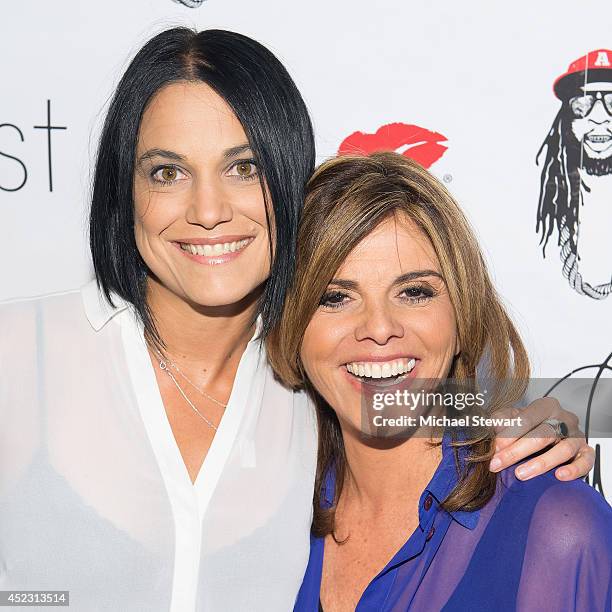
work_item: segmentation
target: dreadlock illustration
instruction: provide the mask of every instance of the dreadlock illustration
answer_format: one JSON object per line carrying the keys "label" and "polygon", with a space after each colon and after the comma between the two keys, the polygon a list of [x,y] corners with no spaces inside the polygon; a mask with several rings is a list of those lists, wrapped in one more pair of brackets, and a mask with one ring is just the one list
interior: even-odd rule
{"label": "dreadlock illustration", "polygon": [[[607,262],[603,278],[585,279],[580,267],[584,249],[579,243],[579,237],[587,233],[581,217],[585,215],[585,194],[591,193],[591,188],[585,181],[585,177],[600,177],[612,174],[612,50],[596,50],[573,62],[566,73],[555,81],[554,90],[562,105],[536,158],[538,164],[542,152],[547,149],[542,171],[537,217],[536,232],[540,233],[543,256],[549,239],[556,227],[564,276],[578,293],[596,299],[605,299],[612,291],[612,261]],[[612,200],[608,205],[607,210],[612,210]]]}

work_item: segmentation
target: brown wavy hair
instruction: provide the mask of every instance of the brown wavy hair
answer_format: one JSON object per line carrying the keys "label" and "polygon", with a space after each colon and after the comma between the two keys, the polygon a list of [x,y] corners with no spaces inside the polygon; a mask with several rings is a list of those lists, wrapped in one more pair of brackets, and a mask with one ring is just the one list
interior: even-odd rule
{"label": "brown wavy hair", "polygon": [[[481,377],[504,382],[496,396],[494,389],[489,409],[494,410],[513,404],[523,396],[529,372],[529,363],[525,349],[493,286],[473,231],[459,206],[443,185],[419,164],[398,154],[378,152],[367,156],[341,156],[323,163],[309,180],[304,210],[298,235],[297,270],[280,322],[267,339],[267,349],[271,364],[281,381],[295,389],[305,388],[314,400],[317,412],[319,443],[317,472],[315,484],[313,533],[320,537],[334,533],[334,512],[348,471],[341,429],[334,411],[308,381],[299,355],[305,331],[330,281],[351,251],[382,222],[392,216],[409,218],[430,241],[437,256],[455,314],[461,350],[453,362],[448,377],[475,384],[477,366]],[[496,475],[488,470],[488,461],[493,453],[493,435],[487,432],[467,439],[454,441],[456,460],[459,445],[463,447],[467,458],[458,484],[442,504],[447,511],[474,510],[487,503],[495,491]],[[336,471],[335,502],[330,509],[322,508],[320,502],[326,473],[332,468]]]}

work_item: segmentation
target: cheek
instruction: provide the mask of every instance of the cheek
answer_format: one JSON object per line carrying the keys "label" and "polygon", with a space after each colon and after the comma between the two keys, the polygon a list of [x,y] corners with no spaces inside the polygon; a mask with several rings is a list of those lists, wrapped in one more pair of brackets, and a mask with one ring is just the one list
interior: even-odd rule
{"label": "cheek", "polygon": [[588,130],[588,124],[586,119],[577,119],[572,121],[571,128],[574,135],[578,141],[581,141]]}
{"label": "cheek", "polygon": [[168,227],[177,219],[181,206],[180,199],[173,197],[169,194],[162,194],[156,193],[145,188],[139,191],[135,189],[134,196],[134,223],[136,238],[137,242],[149,242],[153,241]]}
{"label": "cheek", "polygon": [[320,353],[321,347],[318,341],[320,337],[318,326],[311,321],[305,333],[300,350],[300,358],[307,375],[313,383],[316,376],[317,365],[321,362],[321,357]]}
{"label": "cheek", "polygon": [[418,321],[415,329],[423,341],[428,351],[432,356],[436,356],[439,360],[444,361],[452,357],[455,353],[458,347],[456,321],[453,308],[450,304],[441,304],[429,313],[425,313]]}
{"label": "cheek", "polygon": [[300,352],[301,360],[307,375],[313,384],[318,388],[324,386],[328,386],[335,354],[336,354],[333,331],[327,321],[315,314],[308,327],[305,333]]}
{"label": "cheek", "polygon": [[[228,192],[228,197],[235,215],[245,217],[253,221],[263,227],[267,227],[266,206],[263,193],[259,184],[244,186],[232,192]],[[270,204],[270,210],[269,215],[272,222],[273,212],[269,193],[266,189],[266,196],[267,200]]]}

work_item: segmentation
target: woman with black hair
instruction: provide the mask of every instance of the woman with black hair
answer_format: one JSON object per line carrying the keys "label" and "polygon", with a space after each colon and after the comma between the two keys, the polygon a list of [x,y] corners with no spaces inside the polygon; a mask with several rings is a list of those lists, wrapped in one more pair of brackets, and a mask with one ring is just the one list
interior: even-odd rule
{"label": "woman with black hair", "polygon": [[[139,51],[118,85],[101,135],[93,189],[90,236],[96,280],[82,290],[5,304],[0,308],[0,362],[6,375],[0,388],[0,583],[3,589],[70,590],[70,603],[77,610],[287,610],[292,607],[307,563],[317,441],[314,413],[304,394],[291,392],[273,377],[261,341],[277,321],[293,273],[296,235],[304,186],[314,167],[314,142],[309,117],[300,94],[282,65],[268,50],[247,37],[215,29],[200,33],[178,27],[155,36]],[[589,446],[567,439],[540,458],[539,471],[578,456],[566,469],[570,478],[586,473],[592,464]],[[540,403],[529,409],[535,424],[553,415],[568,422],[572,416],[551,403]],[[549,444],[545,439],[521,439],[511,449],[519,458]]]}

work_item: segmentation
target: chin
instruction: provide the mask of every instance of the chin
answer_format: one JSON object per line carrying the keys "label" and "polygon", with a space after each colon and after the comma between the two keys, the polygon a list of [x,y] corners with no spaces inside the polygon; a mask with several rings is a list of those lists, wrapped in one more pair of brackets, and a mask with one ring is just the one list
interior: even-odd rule
{"label": "chin", "polygon": [[612,151],[594,151],[588,147],[584,147],[585,152],[588,157],[594,160],[609,160],[612,156]]}
{"label": "chin", "polygon": [[217,308],[230,307],[236,305],[246,299],[251,292],[245,290],[245,292],[235,291],[230,292],[222,291],[209,291],[204,294],[198,293],[188,294],[186,299],[196,306],[203,308]]}

